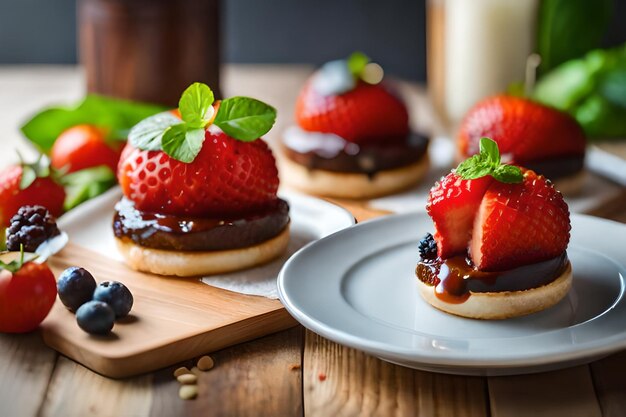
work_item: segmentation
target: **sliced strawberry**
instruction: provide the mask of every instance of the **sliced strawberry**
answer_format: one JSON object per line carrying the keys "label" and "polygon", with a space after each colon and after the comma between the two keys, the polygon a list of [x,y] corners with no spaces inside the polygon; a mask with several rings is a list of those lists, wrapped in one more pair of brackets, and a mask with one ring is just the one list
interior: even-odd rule
{"label": "sliced strawberry", "polygon": [[147,151],[134,148],[129,144],[123,152],[118,169],[118,179],[125,196],[134,202],[138,210],[183,216],[218,216],[242,213],[265,207],[276,200],[276,194],[279,183],[275,160],[267,144],[262,140],[247,142],[236,140],[223,133],[212,133],[207,130],[205,140],[200,152],[191,163],[184,163],[170,157],[162,151]]}
{"label": "sliced strawberry", "polygon": [[497,143],[501,154],[510,156],[509,162],[521,165],[529,162],[552,158],[584,155],[586,143],[584,132],[576,120],[566,113],[524,98],[502,95],[488,98],[475,105],[465,116],[458,134],[458,147],[461,155],[467,157],[479,153],[479,142],[481,137],[489,137]]}
{"label": "sliced strawberry", "polygon": [[564,252],[569,241],[570,222],[568,208],[561,195],[546,178],[528,170],[523,173],[524,182],[517,184],[507,184],[495,181],[488,188],[479,207],[473,227],[470,249],[470,256],[475,266],[482,271],[508,270],[523,265],[544,261],[558,256]]}
{"label": "sliced strawberry", "polygon": [[471,238],[474,219],[487,188],[495,181],[489,176],[471,180],[465,180],[454,173],[450,173],[434,186],[430,191],[427,207],[427,211],[433,220],[435,228],[434,237],[437,243],[439,257],[445,259],[458,254],[462,254],[467,252],[468,243]]}
{"label": "sliced strawberry", "polygon": [[378,141],[382,139],[393,140],[397,138],[404,140],[409,131],[408,114],[405,104],[387,89],[383,83],[374,85],[359,81],[354,89],[345,93],[337,95],[321,95],[315,89],[310,81],[305,85],[298,98],[296,105],[296,118],[299,125],[303,130],[335,134],[350,142],[363,143]]}

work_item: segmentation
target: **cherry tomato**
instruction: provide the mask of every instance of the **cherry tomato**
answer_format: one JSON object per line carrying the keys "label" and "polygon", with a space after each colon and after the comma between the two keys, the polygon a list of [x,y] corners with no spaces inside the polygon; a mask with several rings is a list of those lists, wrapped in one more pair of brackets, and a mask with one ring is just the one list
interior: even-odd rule
{"label": "cherry tomato", "polygon": [[64,131],[56,140],[51,151],[51,165],[57,169],[68,167],[68,172],[72,172],[101,165],[106,165],[115,173],[124,142],[107,142],[104,130],[92,125],[78,125]]}
{"label": "cherry tomato", "polygon": [[43,321],[50,311],[56,299],[56,281],[52,272],[46,264],[39,264],[32,262],[27,262],[15,273],[5,270],[0,271],[0,332],[13,333],[23,333],[33,331]]}

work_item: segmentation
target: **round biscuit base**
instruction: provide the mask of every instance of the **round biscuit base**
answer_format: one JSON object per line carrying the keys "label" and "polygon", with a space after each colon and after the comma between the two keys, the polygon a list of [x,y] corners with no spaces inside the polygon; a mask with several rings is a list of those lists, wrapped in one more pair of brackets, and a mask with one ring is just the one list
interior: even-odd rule
{"label": "round biscuit base", "polygon": [[548,284],[527,290],[498,292],[470,292],[470,296],[466,301],[459,304],[448,303],[435,296],[435,287],[427,285],[418,279],[419,292],[423,299],[436,308],[451,314],[464,317],[478,319],[506,319],[526,315],[546,309],[554,305],[564,298],[572,286],[572,272],[571,263],[568,262],[566,269],[560,276]]}
{"label": "round biscuit base", "polygon": [[131,268],[139,271],[168,276],[191,277],[230,272],[249,268],[269,262],[284,253],[288,246],[290,233],[289,234],[289,224],[281,233],[270,239],[253,246],[237,249],[218,251],[178,251],[154,249],[140,246],[128,239],[115,239],[119,250]]}
{"label": "round biscuit base", "polygon": [[394,193],[411,187],[421,180],[429,168],[429,159],[426,153],[420,160],[412,164],[395,169],[379,171],[372,177],[362,173],[352,173],[336,172],[318,169],[310,169],[285,157],[280,158],[279,162],[280,172],[283,173],[280,180],[287,186],[309,194],[327,197],[359,199],[366,199]]}

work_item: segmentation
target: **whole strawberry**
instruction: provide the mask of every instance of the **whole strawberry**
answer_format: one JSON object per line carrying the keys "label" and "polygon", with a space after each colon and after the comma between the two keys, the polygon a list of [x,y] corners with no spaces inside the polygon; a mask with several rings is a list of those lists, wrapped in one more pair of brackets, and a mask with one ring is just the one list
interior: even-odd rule
{"label": "whole strawberry", "polygon": [[497,143],[501,154],[509,156],[508,162],[523,165],[530,162],[543,160],[557,157],[584,156],[586,143],[586,138],[584,132],[576,120],[566,113],[524,98],[502,95],[488,98],[478,103],[466,114],[458,133],[458,148],[461,156],[466,157],[479,153],[479,145],[481,137],[489,137]]}
{"label": "whole strawberry", "polygon": [[214,133],[207,130],[202,148],[194,160],[190,163],[181,162],[160,151],[148,151],[137,149],[129,144],[123,153],[124,157],[119,166],[118,178],[125,196],[133,201],[138,209],[143,211],[177,215],[198,216],[216,216],[250,211],[260,208],[275,200],[279,182],[275,161],[271,151],[263,140],[244,142],[236,140],[221,132]]}
{"label": "whole strawberry", "polygon": [[443,259],[458,255],[468,254],[476,268],[485,271],[500,271],[550,259],[562,254],[568,246],[570,227],[569,210],[561,195],[546,178],[530,170],[501,164],[497,143],[483,137],[480,142],[480,153],[460,164],[456,171],[449,174],[431,189],[427,209],[433,220],[436,231],[434,237],[438,247],[438,255]]}
{"label": "whole strawberry", "polygon": [[51,174],[49,163],[45,157],[41,157],[36,163],[12,166],[0,171],[0,227],[8,227],[12,216],[17,213],[20,207],[31,205],[40,205],[46,207],[54,217],[62,215],[65,196],[64,188],[58,184]]}
{"label": "whole strawberry", "polygon": [[299,95],[296,105],[296,119],[302,130],[335,134],[350,142],[361,143],[384,140],[406,140],[406,136],[409,132],[408,113],[405,104],[380,81],[382,74],[372,80],[367,73],[369,59],[362,54],[356,52],[346,61],[332,61],[323,66],[305,85]]}
{"label": "whole strawberry", "polygon": [[184,92],[179,103],[180,118],[173,112],[162,113],[144,120],[131,130],[127,147],[123,151],[118,168],[118,178],[125,196],[134,202],[138,210],[183,216],[211,217],[244,213],[265,207],[277,200],[276,194],[279,182],[274,158],[271,151],[265,142],[257,139],[271,128],[275,119],[275,110],[264,103],[247,97],[236,97],[224,100],[214,106],[212,92],[206,85],[195,83]]}

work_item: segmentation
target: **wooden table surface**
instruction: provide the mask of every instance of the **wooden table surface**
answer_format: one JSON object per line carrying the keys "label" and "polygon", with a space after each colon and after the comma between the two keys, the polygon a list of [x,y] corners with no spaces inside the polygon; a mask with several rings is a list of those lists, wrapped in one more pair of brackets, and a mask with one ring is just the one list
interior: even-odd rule
{"label": "wooden table surface", "polygon": [[[626,417],[626,352],[621,352],[587,365],[539,374],[504,377],[463,377],[417,371],[390,364],[355,350],[338,345],[300,327],[217,352],[212,353],[217,366],[200,377],[198,399],[185,402],[178,397],[178,384],[172,376],[173,367],[126,380],[107,379],[60,355],[45,346],[37,333],[25,335],[0,335],[0,417],[61,416],[165,416],[394,416],[593,417]],[[26,153],[30,152],[17,133],[17,126],[28,114],[44,104],[80,98],[82,92],[82,73],[74,67],[0,67],[0,167],[15,159],[11,150],[16,147]],[[226,96],[245,93],[273,103],[279,110],[277,132],[292,119],[291,109],[300,85],[310,71],[309,67],[287,66],[227,66],[224,72]],[[622,196],[593,214],[626,223],[626,196]],[[424,107],[423,89],[404,83],[410,106],[420,119],[428,119],[428,109]],[[381,214],[357,204],[347,205],[361,221]]]}

